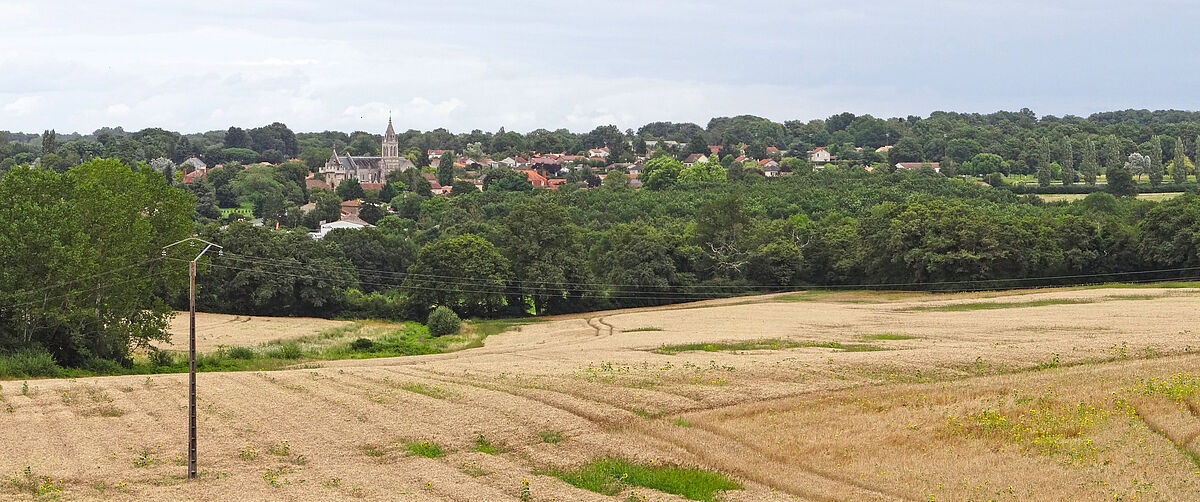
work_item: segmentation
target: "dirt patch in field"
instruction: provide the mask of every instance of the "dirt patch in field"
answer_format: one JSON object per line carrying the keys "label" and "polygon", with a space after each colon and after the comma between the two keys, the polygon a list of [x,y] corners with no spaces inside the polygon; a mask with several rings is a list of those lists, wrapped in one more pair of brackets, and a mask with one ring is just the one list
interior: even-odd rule
{"label": "dirt patch in field", "polygon": [[[351,324],[347,321],[337,321],[315,318],[289,318],[254,316],[239,316],[222,314],[196,313],[197,337],[197,350],[203,352],[214,350],[220,346],[253,346],[274,340],[296,338],[315,334],[327,329],[337,328]],[[170,344],[159,344],[160,349],[186,351],[188,347],[189,323],[189,312],[177,312],[170,324],[169,330],[172,336]]]}

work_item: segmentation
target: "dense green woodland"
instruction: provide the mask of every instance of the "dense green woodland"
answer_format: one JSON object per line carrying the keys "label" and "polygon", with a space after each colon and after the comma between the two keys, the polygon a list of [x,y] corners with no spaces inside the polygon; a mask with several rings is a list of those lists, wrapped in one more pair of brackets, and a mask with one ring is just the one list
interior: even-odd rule
{"label": "dense green woodland", "polygon": [[[487,173],[486,190],[457,189],[448,197],[434,197],[417,171],[398,173],[378,192],[336,194],[304,188],[305,165],[297,163],[214,169],[203,182],[183,187],[148,164],[120,159],[92,160],[61,170],[45,163],[12,165],[0,180],[0,355],[33,349],[48,351],[58,363],[82,368],[129,363],[134,349],[161,338],[170,310],[186,306],[186,261],[198,250],[186,248],[162,256],[161,247],[194,233],[224,246],[224,255],[202,259],[198,298],[201,310],[242,314],[423,319],[435,306],[446,306],[465,317],[519,316],[658,304],[738,294],[815,287],[964,290],[1115,281],[1191,279],[1200,271],[1200,198],[1192,193],[1159,203],[1101,192],[1074,203],[1043,204],[1041,199],[924,170],[892,172],[834,165],[775,178],[702,164],[686,168],[666,154],[648,161],[644,189],[636,190],[615,174],[590,191],[571,183],[556,191],[535,190],[502,172]],[[936,122],[981,132],[1009,128],[1024,135],[1071,129],[1110,133],[1120,130],[1172,134],[1193,126],[1194,114],[1122,112],[1083,119],[1035,120],[1027,114],[941,115],[914,121],[901,130],[927,132]],[[306,233],[314,221],[337,213],[341,200],[363,196],[376,228],[333,231],[318,241]],[[220,198],[253,206],[268,224],[258,227],[216,215]],[[650,134],[690,133],[670,124],[643,127]],[[718,121],[722,134],[760,134]],[[1143,154],[1121,150],[1125,169]],[[312,201],[316,209],[296,213],[295,206]],[[832,134],[844,133],[860,116]]]}

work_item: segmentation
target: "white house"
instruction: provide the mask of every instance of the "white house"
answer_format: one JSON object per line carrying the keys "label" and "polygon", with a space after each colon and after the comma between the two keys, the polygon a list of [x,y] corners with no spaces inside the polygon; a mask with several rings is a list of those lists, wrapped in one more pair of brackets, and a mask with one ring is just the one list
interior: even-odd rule
{"label": "white house", "polygon": [[607,146],[603,148],[593,149],[589,149],[587,157],[597,157],[603,159],[607,158],[610,154],[610,150]]}
{"label": "white house", "polygon": [[374,228],[374,226],[360,219],[353,217],[348,218],[344,218],[340,220],[332,222],[322,222],[318,231],[308,233],[314,239],[321,239],[329,232],[336,229],[350,229],[355,230],[368,227]]}
{"label": "white house", "polygon": [[809,152],[809,158],[810,162],[824,164],[832,161],[833,159],[829,151],[822,147],[818,147]]}

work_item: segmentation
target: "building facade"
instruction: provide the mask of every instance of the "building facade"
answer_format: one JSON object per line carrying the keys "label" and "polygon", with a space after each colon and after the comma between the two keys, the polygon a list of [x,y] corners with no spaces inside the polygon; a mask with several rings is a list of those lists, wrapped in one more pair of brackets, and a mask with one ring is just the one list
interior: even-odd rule
{"label": "building facade", "polygon": [[384,183],[387,175],[396,170],[406,170],[415,167],[412,162],[399,156],[398,141],[390,118],[382,141],[380,157],[371,157],[344,155],[339,155],[335,148],[326,164],[319,170],[330,188],[335,189],[340,182],[350,179],[356,179],[362,183]]}

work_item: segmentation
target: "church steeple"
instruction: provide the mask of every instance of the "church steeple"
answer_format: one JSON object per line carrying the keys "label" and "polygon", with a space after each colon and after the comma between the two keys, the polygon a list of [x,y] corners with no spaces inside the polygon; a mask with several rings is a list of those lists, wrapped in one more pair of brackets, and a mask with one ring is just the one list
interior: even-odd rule
{"label": "church steeple", "polygon": [[381,156],[383,175],[384,175],[400,167],[400,160],[398,148],[398,139],[394,130],[391,117],[389,115],[388,125],[382,140]]}

